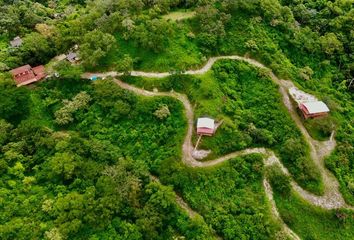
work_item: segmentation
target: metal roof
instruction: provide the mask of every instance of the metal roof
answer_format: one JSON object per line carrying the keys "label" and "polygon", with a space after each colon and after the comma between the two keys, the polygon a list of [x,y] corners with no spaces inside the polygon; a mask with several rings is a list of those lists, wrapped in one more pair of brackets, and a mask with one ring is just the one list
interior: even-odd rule
{"label": "metal roof", "polygon": [[27,64],[27,65],[22,66],[11,70],[9,71],[14,75],[22,74],[26,72],[31,71],[31,66]]}
{"label": "metal roof", "polygon": [[324,102],[320,101],[316,101],[314,102],[309,102],[303,103],[303,107],[304,105],[309,113],[309,114],[313,114],[320,113],[328,112],[330,111],[326,104]]}
{"label": "metal roof", "polygon": [[205,128],[214,129],[215,127],[215,121],[213,119],[209,118],[198,118],[197,124],[197,128]]}

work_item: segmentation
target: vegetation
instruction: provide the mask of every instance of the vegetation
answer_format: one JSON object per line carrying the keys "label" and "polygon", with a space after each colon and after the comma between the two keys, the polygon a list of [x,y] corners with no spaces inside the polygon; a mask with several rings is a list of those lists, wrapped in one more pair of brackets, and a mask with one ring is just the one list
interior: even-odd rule
{"label": "vegetation", "polygon": [[[175,194],[171,188],[151,181],[149,171],[153,172],[159,166],[161,161],[177,155],[176,144],[181,141],[181,135],[176,131],[183,129],[184,123],[181,106],[173,100],[164,98],[153,100],[141,99],[117,87],[111,82],[103,81],[93,85],[81,80],[52,80],[43,83],[31,92],[49,115],[52,127],[45,126],[41,120],[28,115],[20,124],[13,125],[4,120],[0,122],[1,133],[0,138],[1,147],[0,158],[1,173],[0,192],[1,205],[0,232],[1,239],[112,239],[170,239],[174,237],[184,236],[189,239],[212,239],[212,231],[201,218],[191,219],[176,205]],[[159,110],[168,106],[171,111],[170,115],[163,114],[163,119],[156,117],[154,112]],[[12,85],[2,92],[8,94],[22,89]],[[66,119],[64,112],[70,114],[70,121],[62,122],[57,119]],[[64,99],[73,99],[67,105]],[[31,103],[31,98],[27,94],[27,101]],[[166,141],[166,136],[175,136]]]}
{"label": "vegetation", "polygon": [[203,138],[199,148],[206,149],[211,149],[213,153],[208,159],[251,147],[266,147],[274,149],[279,155],[285,165],[300,185],[314,192],[320,194],[323,189],[320,174],[309,156],[308,147],[300,132],[296,127],[282,103],[280,94],[276,85],[264,72],[242,62],[237,62],[230,60],[225,60],[216,63],[213,67],[213,71],[201,76],[173,76],[166,79],[154,80],[126,77],[126,81],[151,89],[155,87],[168,91],[172,89],[186,93],[193,102],[196,117],[207,115],[224,121],[213,138]]}
{"label": "vegetation", "polygon": [[[323,186],[317,169],[309,159],[308,147],[281,103],[276,84],[272,83],[266,73],[239,62],[227,61],[218,62],[210,73],[200,76],[187,76],[178,74],[186,70],[202,66],[210,56],[238,54],[254,58],[271,68],[279,77],[292,80],[300,88],[317,96],[331,108],[330,118],[320,120],[307,120],[303,123],[312,136],[319,140],[327,140],[332,130],[336,130],[337,148],[325,161],[340,183],[340,189],[348,204],[354,205],[354,164],[353,47],[353,2],[349,0],[254,0],[250,1],[236,0],[154,0],[98,0],[34,1],[30,0],[0,1],[0,212],[0,239],[181,239],[214,239],[214,231],[225,239],[275,239],[279,226],[272,220],[261,183],[264,173],[276,177],[271,182],[275,191],[275,200],[285,222],[304,239],[353,239],[352,213],[344,210],[326,211],[312,207],[287,188],[288,180],[277,169],[264,172],[259,155],[254,155],[236,159],[215,168],[199,170],[186,168],[180,161],[180,153],[186,125],[181,104],[170,98],[144,99],[119,88],[109,81],[88,82],[79,78],[83,71],[121,71],[128,75],[131,70],[162,71],[177,73],[167,79],[149,79],[125,77],[126,81],[148,89],[173,90],[186,93],[196,107],[196,116],[208,115],[225,120],[215,137],[203,140],[200,147],[213,150],[210,158],[248,147],[265,147],[273,149],[298,183],[314,193],[321,193]],[[33,88],[15,87],[7,71],[25,64],[35,65],[48,63],[54,56],[69,52],[77,44],[80,61],[75,67],[66,62],[51,62],[47,70],[59,72],[60,78],[52,78],[37,85]],[[203,217],[191,220],[176,204],[174,189]],[[18,35],[24,41],[20,47],[11,47],[8,42]],[[164,185],[151,181],[150,174],[158,175]]]}
{"label": "vegetation", "polygon": [[285,177],[277,168],[269,169],[269,174],[272,184],[274,187],[275,199],[277,207],[284,222],[303,239],[319,239],[323,240],[330,239],[352,239],[354,236],[354,213],[352,210],[340,209],[328,211],[311,205],[305,201],[294,192],[292,191],[280,184],[279,180],[284,183]]}
{"label": "vegetation", "polygon": [[249,156],[234,159],[214,168],[196,170],[187,168],[179,162],[173,163],[172,167],[167,167],[168,161],[161,165],[161,179],[175,186],[176,190],[182,193],[183,196],[197,212],[203,215],[208,223],[225,239],[274,239],[280,226],[275,221],[271,215],[270,208],[265,195],[262,183],[264,168],[263,170],[262,156],[258,155],[249,155]]}

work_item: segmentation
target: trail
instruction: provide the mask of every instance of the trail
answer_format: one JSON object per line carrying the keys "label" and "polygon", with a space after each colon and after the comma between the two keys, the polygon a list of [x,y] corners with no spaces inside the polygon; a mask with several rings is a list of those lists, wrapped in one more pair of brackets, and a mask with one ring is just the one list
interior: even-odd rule
{"label": "trail", "polygon": [[[271,78],[279,87],[279,91],[282,96],[282,101],[288,110],[291,117],[303,135],[310,148],[310,154],[312,159],[320,171],[324,182],[324,193],[321,197],[307,191],[302,188],[293,180],[291,182],[293,189],[306,200],[312,204],[326,209],[349,208],[354,208],[346,204],[339,190],[339,185],[336,179],[331,172],[325,168],[323,159],[333,151],[336,145],[333,132],[330,140],[323,142],[313,140],[303,125],[300,118],[297,113],[289,98],[288,89],[294,85],[291,81],[279,79],[271,70],[256,60],[235,55],[231,56],[211,57],[205,66],[198,70],[192,70],[184,72],[183,74],[203,74],[210,70],[213,64],[217,61],[223,59],[229,59],[243,61],[259,68],[267,70]],[[288,171],[272,150],[263,148],[251,148],[231,153],[213,160],[201,162],[193,158],[192,153],[194,148],[192,142],[192,138],[194,122],[194,114],[192,106],[186,95],[174,92],[153,92],[138,88],[116,79],[115,82],[122,88],[147,97],[162,96],[172,97],[179,100],[183,104],[188,124],[187,132],[182,147],[182,160],[187,166],[200,168],[214,166],[239,156],[242,156],[254,153],[263,154],[264,164],[268,166],[274,164],[279,164],[284,173],[290,176]],[[132,71],[130,76],[137,76],[153,78],[162,78],[172,75],[168,72],[162,73],[150,72]],[[273,193],[267,179],[264,179],[264,185],[267,197],[272,206],[274,214],[277,218],[281,220],[273,199]],[[104,73],[87,73],[83,74],[83,78],[89,78],[93,76],[102,77],[120,77],[123,73],[113,72],[108,72]],[[283,230],[295,239],[300,238],[294,233],[283,222]]]}

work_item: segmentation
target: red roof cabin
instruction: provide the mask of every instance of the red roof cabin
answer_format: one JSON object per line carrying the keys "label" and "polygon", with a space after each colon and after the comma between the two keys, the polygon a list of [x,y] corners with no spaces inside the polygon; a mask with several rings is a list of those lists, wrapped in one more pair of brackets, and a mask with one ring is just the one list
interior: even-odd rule
{"label": "red roof cabin", "polygon": [[197,125],[197,134],[200,135],[212,136],[214,134],[215,130],[215,121],[213,119],[207,118],[198,118]]}
{"label": "red roof cabin", "polygon": [[36,82],[42,79],[46,76],[45,69],[43,65],[38,66],[33,68],[29,65],[25,65],[20,67],[19,67],[10,71],[16,83],[17,87],[30,84],[34,82]]}
{"label": "red roof cabin", "polygon": [[299,107],[302,112],[305,119],[312,118],[318,118],[323,117],[328,115],[329,109],[325,103],[321,101],[317,101],[313,102],[309,102],[301,103],[299,106]]}

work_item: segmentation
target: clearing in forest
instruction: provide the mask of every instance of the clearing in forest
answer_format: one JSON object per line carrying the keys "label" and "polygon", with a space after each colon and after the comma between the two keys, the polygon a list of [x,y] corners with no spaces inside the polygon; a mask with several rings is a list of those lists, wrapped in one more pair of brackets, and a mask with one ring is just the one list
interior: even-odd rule
{"label": "clearing in forest", "polygon": [[182,10],[178,11],[170,12],[170,13],[163,16],[161,17],[164,19],[168,20],[177,21],[192,18],[196,15],[196,12],[194,11],[180,11]]}

